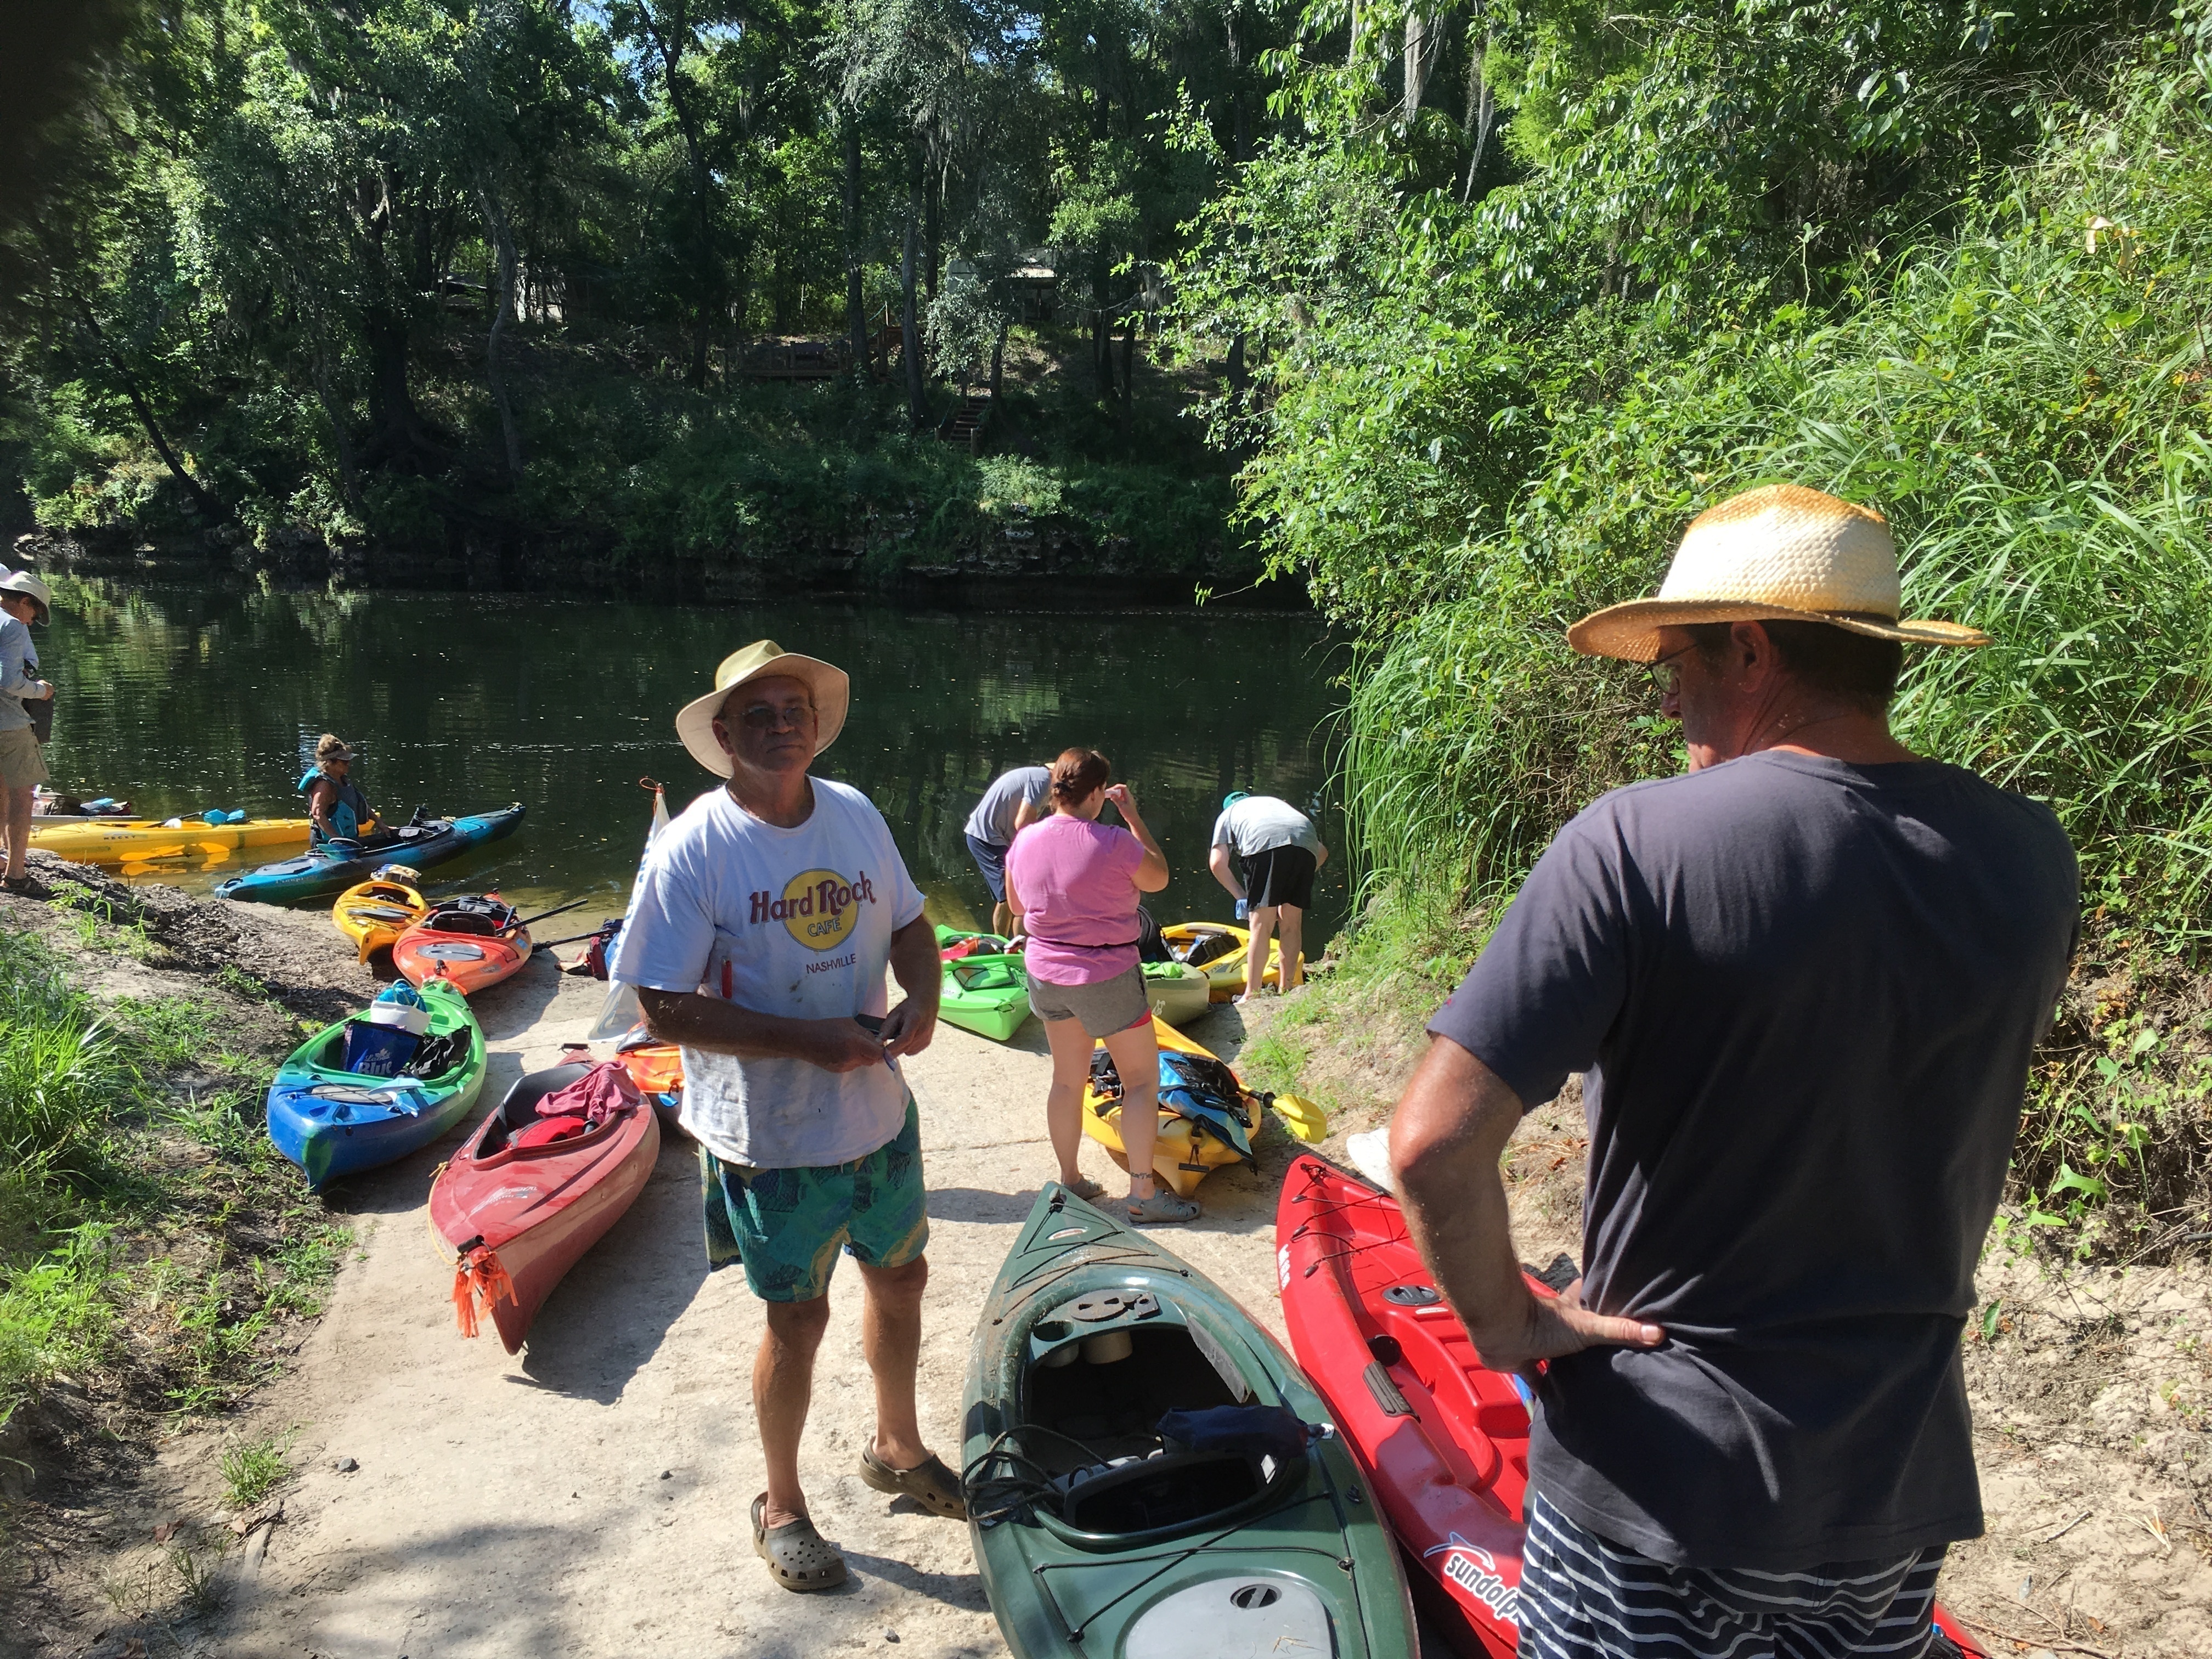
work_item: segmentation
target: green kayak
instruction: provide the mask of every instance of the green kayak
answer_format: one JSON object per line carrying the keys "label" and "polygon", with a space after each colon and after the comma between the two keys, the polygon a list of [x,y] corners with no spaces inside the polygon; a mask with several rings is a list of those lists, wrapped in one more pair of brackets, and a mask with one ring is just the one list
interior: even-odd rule
{"label": "green kayak", "polygon": [[1279,1346],[1216,1286],[1143,1235],[1048,1183],[1000,1273],[976,1328],[965,1392],[963,1470],[975,1558],[1003,1636],[1019,1659],[1242,1659],[1292,1653],[1347,1659],[1413,1659],[1419,1650],[1395,1547],[1325,1403]]}
{"label": "green kayak", "polygon": [[959,1027],[999,1041],[1007,1041],[1029,1017],[1029,984],[1022,956],[1006,953],[1006,940],[994,935],[957,932],[940,926],[935,929],[940,953],[975,940],[979,949],[945,961],[939,1018]]}

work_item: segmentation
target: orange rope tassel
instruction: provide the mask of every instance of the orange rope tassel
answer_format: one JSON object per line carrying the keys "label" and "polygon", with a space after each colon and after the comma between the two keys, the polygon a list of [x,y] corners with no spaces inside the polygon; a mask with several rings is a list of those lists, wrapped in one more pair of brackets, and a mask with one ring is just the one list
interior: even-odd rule
{"label": "orange rope tassel", "polygon": [[500,1300],[515,1300],[513,1281],[492,1249],[480,1246],[459,1259],[452,1297],[461,1335],[473,1340],[478,1334],[480,1320],[489,1316]]}

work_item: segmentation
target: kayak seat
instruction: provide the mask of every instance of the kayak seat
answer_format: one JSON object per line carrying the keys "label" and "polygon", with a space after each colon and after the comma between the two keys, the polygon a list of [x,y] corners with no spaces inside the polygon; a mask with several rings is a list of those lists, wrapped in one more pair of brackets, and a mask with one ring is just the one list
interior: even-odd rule
{"label": "kayak seat", "polygon": [[1116,1467],[1073,1484],[1062,1503],[1061,1519],[1074,1530],[1093,1534],[1122,1534],[1148,1532],[1191,1523],[1234,1508],[1261,1492],[1275,1473],[1257,1453],[1212,1450],[1165,1453]]}
{"label": "kayak seat", "polygon": [[587,1062],[569,1062],[524,1075],[512,1085],[495,1114],[497,1121],[488,1131],[480,1147],[479,1156],[489,1156],[514,1145],[538,1145],[519,1138],[540,1122],[537,1107],[546,1097],[581,1079],[592,1068]]}
{"label": "kayak seat", "polygon": [[422,924],[426,930],[471,937],[491,937],[499,933],[500,928],[494,918],[473,910],[441,910],[432,914]]}

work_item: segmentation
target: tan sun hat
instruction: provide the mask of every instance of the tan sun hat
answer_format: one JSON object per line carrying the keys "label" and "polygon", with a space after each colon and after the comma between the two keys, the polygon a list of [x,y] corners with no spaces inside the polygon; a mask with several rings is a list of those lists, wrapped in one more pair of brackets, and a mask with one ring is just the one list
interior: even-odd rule
{"label": "tan sun hat", "polygon": [[732,775],[732,760],[716,740],[712,726],[731,692],[748,682],[769,676],[786,675],[807,684],[818,714],[818,733],[814,752],[817,755],[836,739],[849,707],[850,684],[847,672],[819,659],[785,650],[771,640],[762,640],[730,654],[716,667],[714,691],[684,706],[676,718],[676,729],[691,756],[709,771],[726,778]]}
{"label": "tan sun hat", "polygon": [[1742,493],[1702,513],[1688,526],[1656,597],[1601,609],[1568,629],[1568,642],[1578,652],[1645,663],[1657,659],[1661,628],[1709,623],[1774,619],[1822,622],[1867,635],[1911,643],[1971,647],[1991,643],[1986,632],[1961,624],[1930,620],[1899,621],[1900,585],[1894,542],[1885,518],[1872,510],[1802,486],[1782,483]]}

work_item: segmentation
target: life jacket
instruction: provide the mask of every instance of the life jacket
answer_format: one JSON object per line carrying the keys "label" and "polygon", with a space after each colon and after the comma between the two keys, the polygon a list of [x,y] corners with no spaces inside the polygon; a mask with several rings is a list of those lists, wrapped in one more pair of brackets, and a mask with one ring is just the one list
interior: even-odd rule
{"label": "life jacket", "polygon": [[[317,768],[311,768],[300,781],[297,792],[312,799],[313,790],[318,782],[329,782],[335,789],[335,797],[329,811],[329,819],[339,839],[356,839],[371,814],[366,798],[350,777],[342,781],[329,778]],[[326,838],[319,824],[313,832],[313,839],[319,842]]]}

